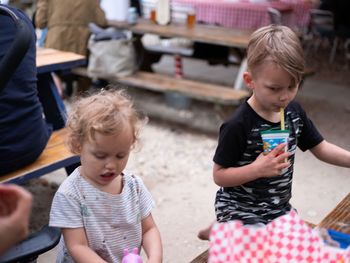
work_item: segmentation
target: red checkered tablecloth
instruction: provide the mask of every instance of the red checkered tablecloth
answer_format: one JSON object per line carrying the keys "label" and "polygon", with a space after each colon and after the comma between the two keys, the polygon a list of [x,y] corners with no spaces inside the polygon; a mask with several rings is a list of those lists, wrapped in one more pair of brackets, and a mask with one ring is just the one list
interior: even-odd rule
{"label": "red checkered tablecloth", "polygon": [[242,29],[250,29],[254,30],[262,26],[268,25],[270,23],[270,19],[266,9],[269,7],[277,8],[282,14],[284,24],[292,28],[301,29],[307,27],[309,20],[309,12],[310,6],[301,0],[296,0],[262,1],[258,3],[254,3],[247,0],[172,0],[172,3],[179,5],[189,6],[193,7],[196,13],[196,21],[220,25],[227,27]]}
{"label": "red checkered tablecloth", "polygon": [[305,222],[300,219],[294,210],[290,214],[280,217],[263,227],[243,226],[240,221],[234,221],[227,223],[218,223],[213,226],[210,236],[209,263],[219,263],[238,262],[243,263],[247,262],[266,263],[283,263],[292,262],[299,263],[303,262],[307,263],[311,262],[316,263],[350,263],[350,247],[346,250],[329,246],[325,244],[318,231],[309,227]]}

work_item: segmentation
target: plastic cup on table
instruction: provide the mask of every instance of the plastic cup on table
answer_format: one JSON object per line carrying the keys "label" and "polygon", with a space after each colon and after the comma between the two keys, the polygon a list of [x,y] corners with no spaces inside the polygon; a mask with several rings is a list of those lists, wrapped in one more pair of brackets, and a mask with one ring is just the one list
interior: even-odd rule
{"label": "plastic cup on table", "polygon": [[196,22],[196,14],[194,10],[192,9],[188,11],[187,14],[187,27],[189,28],[193,28],[195,26]]}
{"label": "plastic cup on table", "polygon": [[156,13],[156,9],[154,8],[150,10],[150,20],[155,23],[156,23],[156,18],[157,14]]}

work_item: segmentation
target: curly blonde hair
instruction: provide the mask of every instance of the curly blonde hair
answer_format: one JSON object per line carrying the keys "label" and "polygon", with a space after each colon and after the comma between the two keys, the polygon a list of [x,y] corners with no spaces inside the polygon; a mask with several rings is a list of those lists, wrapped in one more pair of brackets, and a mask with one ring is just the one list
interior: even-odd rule
{"label": "curly blonde hair", "polygon": [[93,141],[95,133],[99,132],[105,135],[112,135],[120,133],[127,124],[133,129],[134,143],[138,140],[140,127],[147,119],[140,116],[138,112],[134,108],[131,100],[124,90],[112,90],[103,90],[97,93],[77,100],[73,105],[68,117],[66,127],[68,131],[67,139],[66,143],[71,151],[76,154],[80,154],[81,146],[85,140]]}
{"label": "curly blonde hair", "polygon": [[288,72],[293,77],[295,84],[299,84],[301,82],[305,68],[305,62],[303,50],[301,43],[297,35],[288,27],[279,25],[270,25],[257,29],[251,36],[247,50],[247,58],[248,70],[254,74],[254,69],[269,60],[275,63]]}

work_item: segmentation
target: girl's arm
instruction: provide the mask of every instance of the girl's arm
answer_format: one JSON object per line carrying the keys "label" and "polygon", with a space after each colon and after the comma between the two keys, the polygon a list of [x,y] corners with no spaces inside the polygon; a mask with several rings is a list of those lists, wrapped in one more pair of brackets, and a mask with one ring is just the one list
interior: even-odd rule
{"label": "girl's arm", "polygon": [[225,187],[231,187],[241,185],[248,182],[255,180],[262,177],[270,177],[277,176],[281,174],[281,170],[290,166],[290,162],[285,162],[289,155],[289,153],[285,153],[284,150],[285,144],[280,144],[275,148],[267,155],[260,154],[256,160],[250,164],[244,166],[238,167],[232,167],[226,168],[221,166],[217,164],[214,164],[213,173],[213,177],[214,181],[218,186]]}
{"label": "girl's arm", "polygon": [[89,247],[84,228],[64,228],[63,227],[62,232],[66,246],[70,254],[74,260],[75,262],[80,263],[78,262],[85,263],[91,262],[94,263],[105,263],[107,262],[102,259]]}
{"label": "girl's arm", "polygon": [[162,246],[160,234],[151,214],[142,220],[142,245],[147,255],[148,259],[148,263],[161,263],[162,261]]}
{"label": "girl's arm", "polygon": [[350,168],[350,152],[340,147],[328,142],[324,139],[323,141],[311,149],[310,150],[316,158],[327,163],[339,166],[346,167]]}

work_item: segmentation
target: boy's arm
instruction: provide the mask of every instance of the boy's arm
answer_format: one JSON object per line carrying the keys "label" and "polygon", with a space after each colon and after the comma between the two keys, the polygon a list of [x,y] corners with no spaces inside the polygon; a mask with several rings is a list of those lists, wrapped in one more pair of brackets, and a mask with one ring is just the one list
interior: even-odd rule
{"label": "boy's arm", "polygon": [[285,153],[284,150],[285,144],[280,144],[267,155],[260,154],[256,160],[250,164],[244,166],[238,167],[230,167],[226,168],[221,166],[217,164],[214,164],[213,173],[214,182],[219,186],[224,187],[232,187],[240,185],[257,179],[263,177],[270,177],[277,176],[281,174],[281,170],[290,166],[290,162],[285,162],[289,155],[289,153]]}
{"label": "boy's arm", "polygon": [[151,214],[142,220],[142,245],[147,255],[148,259],[147,263],[161,263],[162,261],[162,246],[160,234]]}
{"label": "boy's arm", "polygon": [[323,141],[314,147],[310,149],[314,156],[320,160],[328,163],[331,164],[344,167],[349,167],[350,169],[350,152],[340,147],[328,142],[324,139]]}
{"label": "boy's arm", "polygon": [[71,255],[75,262],[80,263],[78,262],[86,263],[90,262],[97,263],[107,263],[103,259],[96,254],[88,245],[88,244],[84,228],[63,228],[62,231],[65,243],[70,255]]}

